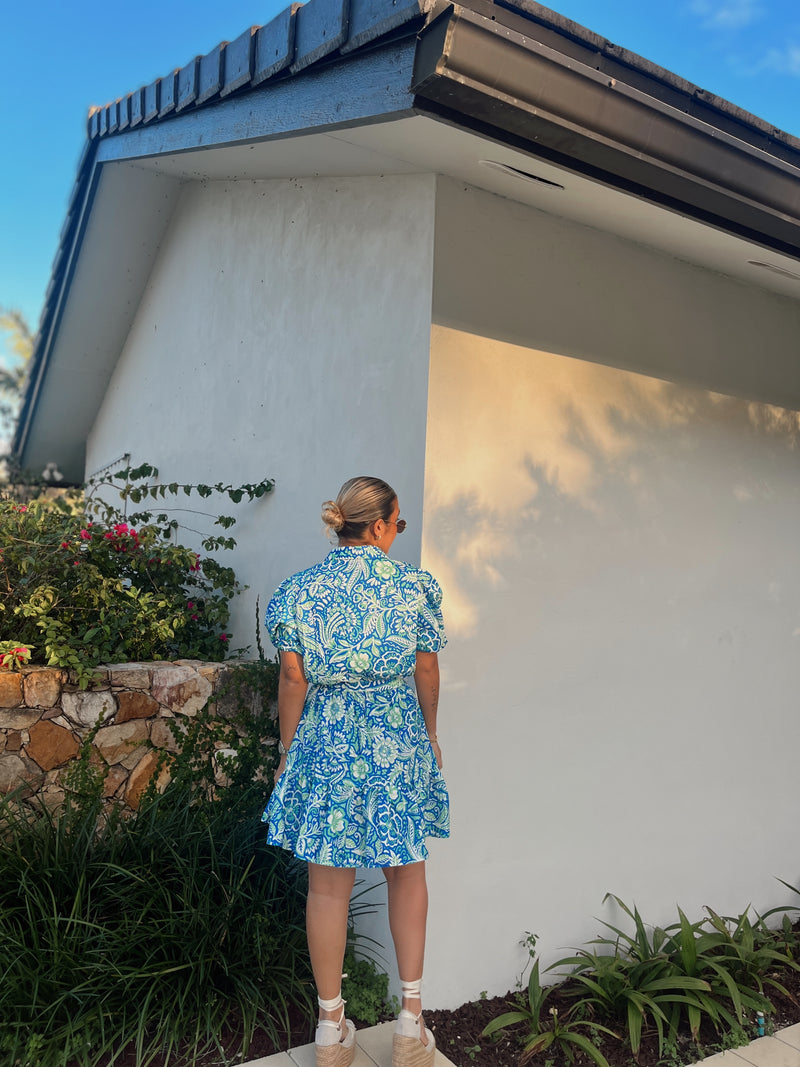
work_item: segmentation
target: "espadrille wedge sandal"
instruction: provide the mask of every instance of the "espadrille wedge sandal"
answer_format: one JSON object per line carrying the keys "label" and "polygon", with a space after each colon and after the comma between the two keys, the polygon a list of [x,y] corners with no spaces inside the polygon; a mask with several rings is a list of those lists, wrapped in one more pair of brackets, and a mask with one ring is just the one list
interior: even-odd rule
{"label": "espadrille wedge sandal", "polygon": [[[423,1039],[421,1019],[422,1013],[417,1014],[402,1008],[398,1017],[393,1038],[392,1059],[392,1067],[433,1067],[436,1053],[434,1036],[428,1028],[424,1029],[425,1043]],[[422,979],[414,981],[401,981],[401,987],[404,998],[420,998]]]}
{"label": "espadrille wedge sandal", "polygon": [[324,1000],[318,997],[319,1006],[328,1012],[341,1008],[341,1014],[338,1021],[323,1019],[318,1022],[315,1037],[316,1067],[349,1067],[353,1060],[356,1048],[355,1037],[356,1031],[353,1023],[345,1018],[345,1004],[340,995],[330,1000]]}

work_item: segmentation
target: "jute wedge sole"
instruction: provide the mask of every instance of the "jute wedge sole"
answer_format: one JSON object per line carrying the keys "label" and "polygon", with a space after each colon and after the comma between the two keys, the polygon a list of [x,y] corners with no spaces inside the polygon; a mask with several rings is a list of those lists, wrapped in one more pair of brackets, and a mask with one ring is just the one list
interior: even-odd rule
{"label": "jute wedge sole", "polygon": [[355,1042],[348,1046],[346,1046],[340,1042],[335,1045],[315,1045],[316,1057],[316,1067],[349,1067],[353,1060],[356,1048]]}
{"label": "jute wedge sole", "polygon": [[393,1036],[392,1061],[392,1067],[432,1067],[435,1059],[435,1044],[428,1030],[429,1040],[429,1045],[424,1045],[419,1038],[412,1038],[397,1034]]}

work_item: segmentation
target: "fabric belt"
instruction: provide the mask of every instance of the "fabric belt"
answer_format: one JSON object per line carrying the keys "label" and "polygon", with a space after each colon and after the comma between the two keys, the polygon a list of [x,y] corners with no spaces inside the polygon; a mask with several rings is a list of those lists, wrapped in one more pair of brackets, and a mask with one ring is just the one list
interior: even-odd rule
{"label": "fabric belt", "polygon": [[341,682],[325,684],[312,683],[311,688],[319,692],[342,690],[357,692],[398,689],[399,688],[409,688],[409,681],[404,677],[396,677],[386,680],[365,678],[356,682]]}

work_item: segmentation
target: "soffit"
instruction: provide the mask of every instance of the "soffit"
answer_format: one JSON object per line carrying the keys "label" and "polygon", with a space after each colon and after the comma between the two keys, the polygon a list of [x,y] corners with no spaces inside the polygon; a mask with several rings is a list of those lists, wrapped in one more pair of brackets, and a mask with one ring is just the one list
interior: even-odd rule
{"label": "soffit", "polygon": [[[239,145],[165,155],[137,161],[139,166],[182,180],[255,180],[325,176],[397,174],[420,172],[441,174],[529,206],[623,238],[792,299],[800,299],[800,261],[657,204],[499,142],[420,113],[415,116],[361,126]],[[750,264],[753,259],[798,277],[787,277]],[[534,176],[532,181],[486,164],[497,164]]]}

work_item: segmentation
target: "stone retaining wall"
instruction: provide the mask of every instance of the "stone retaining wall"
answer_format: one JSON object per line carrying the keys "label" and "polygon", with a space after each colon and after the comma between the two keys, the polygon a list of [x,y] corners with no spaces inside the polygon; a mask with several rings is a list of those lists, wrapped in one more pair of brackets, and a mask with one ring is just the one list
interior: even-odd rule
{"label": "stone retaining wall", "polygon": [[177,748],[168,720],[196,715],[218,691],[234,665],[182,660],[171,662],[113,664],[98,668],[88,689],[80,690],[70,672],[62,668],[24,667],[19,671],[0,671],[0,795],[24,784],[26,796],[38,795],[49,805],[57,806],[64,798],[63,777],[91,728],[103,720],[92,741],[92,760],[107,764],[104,793],[134,810],[157,768],[159,750]]}

